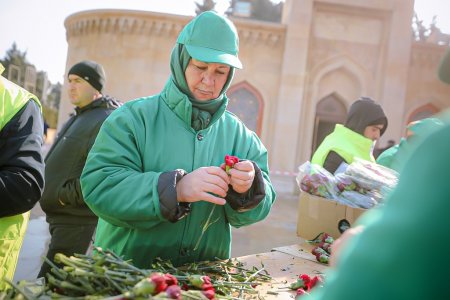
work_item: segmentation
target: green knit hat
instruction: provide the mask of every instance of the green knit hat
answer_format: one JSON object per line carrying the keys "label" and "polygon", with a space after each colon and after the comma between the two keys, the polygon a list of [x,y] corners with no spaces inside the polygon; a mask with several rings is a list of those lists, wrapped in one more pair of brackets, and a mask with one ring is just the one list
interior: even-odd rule
{"label": "green knit hat", "polygon": [[190,56],[197,60],[208,63],[222,63],[237,68],[242,69],[242,64],[238,58],[239,42],[237,31],[232,22],[212,11],[206,11],[193,19],[183,28],[177,40],[177,43],[184,44]]}

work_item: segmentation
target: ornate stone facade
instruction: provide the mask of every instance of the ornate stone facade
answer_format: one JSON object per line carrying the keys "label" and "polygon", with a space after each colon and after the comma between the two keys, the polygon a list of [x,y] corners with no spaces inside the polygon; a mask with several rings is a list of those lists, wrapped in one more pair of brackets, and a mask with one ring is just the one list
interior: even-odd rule
{"label": "ornate stone facade", "polygon": [[[389,118],[389,127],[379,145],[390,139],[398,141],[403,134],[407,123],[411,120],[438,112],[450,106],[450,88],[439,82],[436,76],[437,66],[447,46],[442,44],[442,36],[436,44],[430,39],[426,41],[414,41],[411,26],[413,14],[413,0],[392,0],[388,1],[370,0],[285,0],[282,24],[269,23],[242,19],[233,19],[240,36],[240,56],[245,69],[237,71],[228,95],[235,97],[233,107],[241,98],[245,106],[234,111],[257,132],[269,150],[271,169],[282,174],[292,174],[300,164],[307,160],[325,133],[336,122],[345,116],[345,111],[359,96],[370,96],[382,104]],[[91,59],[103,64],[107,73],[106,93],[125,101],[159,92],[168,78],[170,53],[179,31],[192,17],[149,12],[118,10],[97,10],[77,13],[67,18],[65,24],[67,32],[68,50],[66,69],[80,60]],[[63,96],[60,112],[60,120],[65,121],[71,109],[67,96]]]}

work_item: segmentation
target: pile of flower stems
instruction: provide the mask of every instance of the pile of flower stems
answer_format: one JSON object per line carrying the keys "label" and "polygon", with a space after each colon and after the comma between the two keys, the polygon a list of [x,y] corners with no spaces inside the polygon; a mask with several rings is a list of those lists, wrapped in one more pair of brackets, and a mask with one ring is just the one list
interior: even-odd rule
{"label": "pile of flower stems", "polygon": [[[176,268],[168,261],[158,260],[153,263],[150,269],[141,269],[133,266],[131,262],[123,259],[110,251],[96,248],[92,255],[84,255],[76,254],[70,257],[60,254],[55,254],[55,262],[64,267],[59,267],[50,261],[45,259],[52,267],[47,276],[47,283],[40,289],[36,289],[32,292],[28,289],[24,288],[25,284],[8,282],[13,287],[8,294],[0,299],[18,299],[17,294],[22,299],[30,300],[35,299],[86,299],[90,300],[103,299],[133,299],[132,288],[141,280],[153,273],[169,273],[176,277],[181,285],[186,283],[190,275],[208,275],[216,291],[216,299],[239,299],[258,298],[258,292],[255,287],[265,282],[269,282],[271,278],[262,265],[260,269],[254,267],[248,270],[237,259],[221,260],[207,262],[193,263]],[[185,293],[183,299],[204,299],[193,294]]]}

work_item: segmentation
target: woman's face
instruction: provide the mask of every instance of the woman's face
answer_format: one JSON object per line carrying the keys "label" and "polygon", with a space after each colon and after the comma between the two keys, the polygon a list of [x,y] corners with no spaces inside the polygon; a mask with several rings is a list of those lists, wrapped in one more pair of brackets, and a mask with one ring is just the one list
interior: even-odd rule
{"label": "woman's face", "polygon": [[222,90],[228,78],[228,75],[230,71],[230,66],[218,63],[205,63],[192,58],[189,63],[186,69],[185,74],[186,81],[190,91],[194,98],[199,101],[206,101],[217,98]]}

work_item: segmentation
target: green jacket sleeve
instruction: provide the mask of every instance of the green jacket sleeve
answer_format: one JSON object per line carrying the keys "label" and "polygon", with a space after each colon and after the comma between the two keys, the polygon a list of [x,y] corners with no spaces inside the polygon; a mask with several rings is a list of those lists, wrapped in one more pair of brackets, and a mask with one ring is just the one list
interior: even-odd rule
{"label": "green jacket sleeve", "polygon": [[84,198],[86,203],[96,215],[113,225],[134,228],[150,228],[165,221],[160,212],[157,188],[159,172],[142,172],[142,163],[143,153],[140,153],[140,141],[135,138],[140,135],[135,131],[139,125],[126,106],[122,106],[112,114],[104,123],[88,156],[81,178],[81,185]]}
{"label": "green jacket sleeve", "polygon": [[385,206],[367,213],[360,222],[367,227],[365,231],[353,240],[344,248],[336,269],[329,271],[324,288],[316,290],[309,299],[333,299],[337,300],[360,299],[423,299],[446,299],[449,293],[448,276],[450,262],[446,257],[450,249],[449,229],[450,221],[448,214],[450,210],[448,175],[450,164],[448,157],[450,150],[450,127],[448,124],[445,128],[430,135],[420,143],[406,163],[400,175],[398,186],[386,201]]}
{"label": "green jacket sleeve", "polygon": [[[238,211],[234,209],[228,204],[225,205],[225,211],[228,222],[233,226],[237,228],[255,223],[264,219],[268,214],[276,197],[276,195],[268,175],[268,167],[267,152],[265,148],[255,136],[254,141],[249,148],[249,150],[246,157],[239,157],[242,159],[248,159],[258,166],[262,174],[259,178],[255,177],[255,180],[261,180],[265,191],[265,195],[258,205],[250,210]],[[252,197],[251,193],[248,197]]]}

